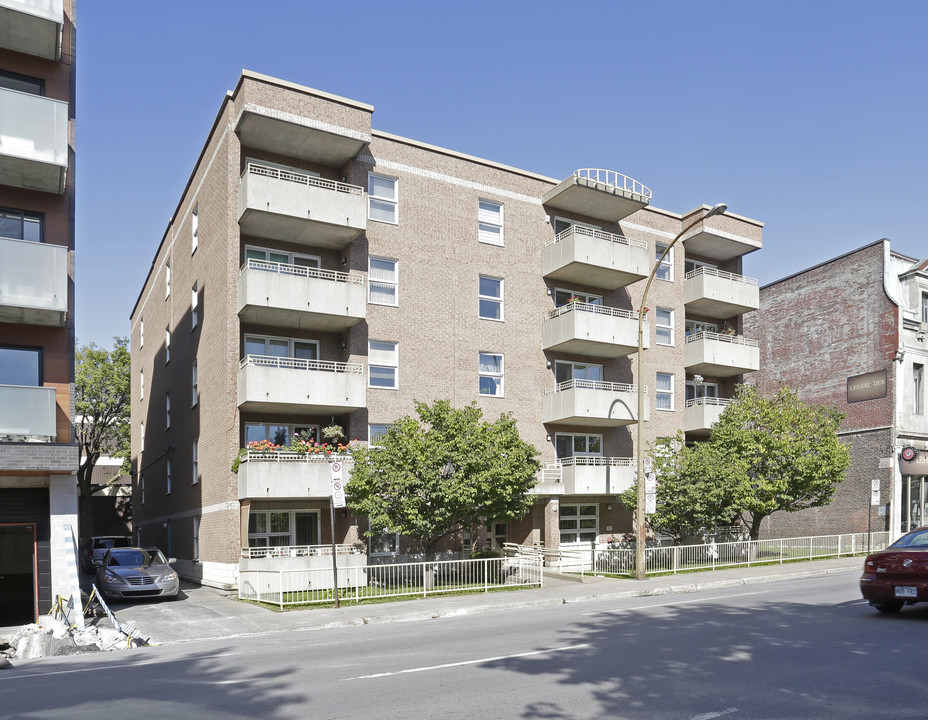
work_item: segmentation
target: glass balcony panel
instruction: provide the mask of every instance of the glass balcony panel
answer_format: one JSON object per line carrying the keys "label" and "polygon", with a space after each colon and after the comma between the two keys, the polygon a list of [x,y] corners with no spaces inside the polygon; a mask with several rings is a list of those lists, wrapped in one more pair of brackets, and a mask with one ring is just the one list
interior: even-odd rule
{"label": "glass balcony panel", "polygon": [[68,160],[68,103],[31,94],[0,88],[0,184],[55,193],[63,193]]}
{"label": "glass balcony panel", "polygon": [[27,441],[53,441],[56,436],[56,401],[55,388],[0,385],[0,440]]}
{"label": "glass balcony panel", "polygon": [[62,326],[65,322],[68,305],[68,251],[66,247],[18,240],[0,239],[0,321],[43,325]]}

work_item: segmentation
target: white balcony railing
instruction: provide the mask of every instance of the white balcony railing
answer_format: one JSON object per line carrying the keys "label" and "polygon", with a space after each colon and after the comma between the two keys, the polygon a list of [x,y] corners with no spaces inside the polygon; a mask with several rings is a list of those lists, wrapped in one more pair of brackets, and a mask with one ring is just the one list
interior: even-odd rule
{"label": "white balcony railing", "polygon": [[574,176],[621,189],[627,192],[639,195],[651,199],[652,193],[650,189],[639,182],[623,174],[610,170],[585,168],[575,171]]}
{"label": "white balcony railing", "polygon": [[571,312],[588,312],[600,315],[638,320],[638,314],[632,311],[587,303],[577,302],[571,302],[546,312],[545,318],[550,319],[554,319]]}
{"label": "white balcony railing", "polygon": [[313,279],[318,279],[350,284],[365,285],[365,275],[353,272],[340,272],[267,261],[249,258],[240,270],[240,275],[250,269],[274,273],[281,275],[303,277]]}
{"label": "white balcony railing", "polygon": [[686,402],[686,407],[709,406],[717,406],[724,407],[731,403],[731,399],[726,398],[706,397],[688,399]]}
{"label": "white balcony railing", "polygon": [[[609,392],[630,393],[637,393],[637,386],[629,384],[617,383],[579,379],[573,379],[545,389],[545,395],[561,392],[574,389],[585,389],[600,390]],[[647,392],[646,386],[643,392]]]}
{"label": "white balcony railing", "polygon": [[[331,544],[323,545],[283,546],[252,547],[242,548],[241,553],[241,558],[252,559],[265,558],[288,557],[331,556],[333,547]],[[358,554],[357,550],[353,544],[335,544],[335,551],[337,555]]]}
{"label": "white balcony railing", "polygon": [[559,233],[552,238],[546,241],[545,247],[564,240],[570,237],[578,236],[582,236],[628,246],[634,248],[638,248],[647,250],[648,246],[646,242],[636,239],[632,239],[621,235],[576,225],[573,225]]}
{"label": "white balcony railing", "polygon": [[750,347],[758,347],[758,341],[753,339],[746,338],[736,335],[730,335],[704,331],[703,332],[693,333],[686,337],[686,343],[692,343],[702,341],[714,341],[734,345]]}
{"label": "white balcony railing", "polygon": [[254,163],[248,163],[244,173],[273,178],[280,180],[352,195],[363,196],[364,191],[362,187],[325,179],[320,177],[283,169],[275,168]]}
{"label": "white balcony railing", "polygon": [[363,374],[363,365],[358,363],[349,363],[268,356],[248,355],[240,361],[240,368],[250,367],[262,367],[316,371],[355,374]]}
{"label": "white balcony railing", "polygon": [[689,280],[703,275],[715,277],[722,279],[754,286],[758,285],[757,279],[719,270],[714,268],[704,267],[699,267],[686,273],[685,279]]}

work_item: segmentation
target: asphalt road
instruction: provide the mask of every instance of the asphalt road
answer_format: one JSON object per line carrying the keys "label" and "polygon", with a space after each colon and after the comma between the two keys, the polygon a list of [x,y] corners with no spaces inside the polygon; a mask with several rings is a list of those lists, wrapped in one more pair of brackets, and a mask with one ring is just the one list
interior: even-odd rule
{"label": "asphalt road", "polygon": [[0,671],[0,715],[10,720],[25,718],[256,718],[280,720],[292,718],[480,718],[613,718],[635,720],[789,719],[904,720],[928,717],[925,667],[928,606],[907,608],[896,616],[881,616],[859,598],[856,574],[845,574],[677,595],[590,602],[412,622],[269,634],[264,636],[204,641],[106,654],[47,659]]}

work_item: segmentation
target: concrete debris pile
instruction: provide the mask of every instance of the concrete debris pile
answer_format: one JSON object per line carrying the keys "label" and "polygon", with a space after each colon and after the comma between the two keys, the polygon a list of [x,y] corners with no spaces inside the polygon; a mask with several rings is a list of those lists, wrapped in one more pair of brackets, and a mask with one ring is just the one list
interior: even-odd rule
{"label": "concrete debris pile", "polygon": [[93,652],[120,650],[140,644],[135,638],[130,640],[127,635],[114,628],[97,625],[88,625],[82,632],[70,627],[61,620],[48,616],[42,616],[36,624],[29,624],[20,628],[5,645],[0,642],[0,658],[17,659],[33,659]]}

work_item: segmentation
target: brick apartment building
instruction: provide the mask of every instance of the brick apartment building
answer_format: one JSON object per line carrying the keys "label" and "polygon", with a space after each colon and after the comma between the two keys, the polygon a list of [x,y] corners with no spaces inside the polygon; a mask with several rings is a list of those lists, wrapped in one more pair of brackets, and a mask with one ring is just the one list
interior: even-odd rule
{"label": "brick apartment building", "polygon": [[[374,442],[398,417],[414,413],[414,401],[449,400],[456,407],[476,401],[488,419],[512,411],[523,437],[541,451],[544,467],[536,487],[537,503],[524,520],[488,525],[486,541],[546,544],[597,539],[632,530],[632,517],[616,496],[634,483],[637,382],[647,387],[647,442],[685,430],[689,438],[704,437],[743,373],[758,370],[758,346],[740,334],[741,314],[758,306],[758,283],[742,276],[742,257],[762,245],[762,223],[729,213],[706,219],[708,205],[679,214],[650,206],[651,190],[615,172],[581,170],[562,181],[372,129],[373,106],[246,71],[221,106],[163,238],[131,316],[132,378],[133,524],[140,537],[177,557],[181,573],[211,585],[235,586],[244,548],[330,544],[328,464],[251,453],[234,474],[231,463],[248,441],[269,439],[285,446],[294,433],[339,424],[346,438]],[[691,222],[695,224],[662,265],[648,298],[645,378],[636,378],[637,314],[645,280],[664,247]],[[367,526],[349,510],[336,513],[335,541],[356,543]],[[386,535],[368,546],[372,555],[406,550],[402,539]]]}
{"label": "brick apartment building", "polygon": [[[851,465],[830,506],[771,516],[762,533],[768,537],[857,532],[888,529],[895,535],[923,524],[928,500],[928,422],[925,368],[928,363],[928,261],[919,261],[892,251],[889,240],[884,239],[760,288],[760,309],[744,317],[745,330],[760,341],[761,371],[747,379],[767,394],[786,384],[796,389],[805,402],[833,406],[846,414],[840,431],[851,452]],[[873,480],[879,485],[879,505],[870,505]],[[902,456],[906,447],[920,452],[912,461]]]}
{"label": "brick apartment building", "polygon": [[74,0],[35,2],[0,0],[0,612],[1,624],[32,622],[37,614],[47,612],[55,595],[70,595],[67,555],[73,544],[65,541],[65,523],[77,532],[76,474],[78,454],[72,431],[73,392],[74,108]]}

